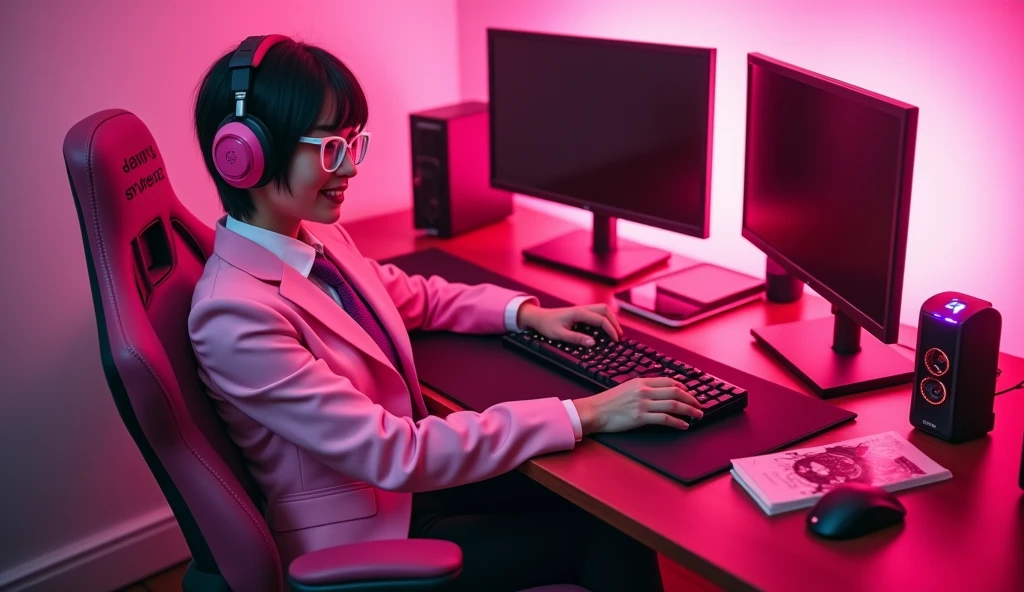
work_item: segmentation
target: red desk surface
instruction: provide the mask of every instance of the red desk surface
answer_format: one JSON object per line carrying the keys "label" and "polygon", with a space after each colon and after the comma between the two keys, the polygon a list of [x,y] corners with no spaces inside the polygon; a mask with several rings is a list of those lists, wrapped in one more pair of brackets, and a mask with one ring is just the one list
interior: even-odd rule
{"label": "red desk surface", "polygon": [[[768,518],[726,473],[688,488],[658,474],[587,438],[572,451],[533,459],[520,468],[526,474],[715,584],[731,589],[792,590],[1024,590],[1024,494],[1017,484],[1024,438],[1024,393],[1020,390],[996,397],[996,429],[985,438],[961,445],[948,444],[914,431],[909,424],[910,385],[832,399],[828,402],[856,412],[859,419],[797,445],[818,445],[894,429],[954,474],[951,480],[898,493],[908,512],[905,524],[850,541],[830,542],[813,537],[805,530],[805,510]],[[411,211],[403,211],[344,224],[365,255],[380,259],[435,246],[524,283],[577,303],[612,302],[616,287],[599,284],[523,260],[521,249],[571,230],[569,223],[520,205],[510,219],[450,240],[428,237],[413,231]],[[755,302],[684,329],[669,329],[622,311],[621,322],[811,396],[809,389],[755,345],[749,328],[830,314],[827,302],[807,295],[795,304],[783,305]],[[1002,390],[1024,378],[1024,360],[1002,354],[997,389]],[[458,408],[453,402],[425,387],[431,409],[439,415]],[[668,265],[630,282],[634,284],[678,266],[681,258],[674,256]],[[900,342],[914,346],[914,329],[905,326]]]}

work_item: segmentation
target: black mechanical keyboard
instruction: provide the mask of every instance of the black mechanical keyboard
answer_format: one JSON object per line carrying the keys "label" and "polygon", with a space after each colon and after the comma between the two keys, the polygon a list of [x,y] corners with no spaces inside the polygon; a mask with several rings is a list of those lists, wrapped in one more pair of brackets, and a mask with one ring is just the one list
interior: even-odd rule
{"label": "black mechanical keyboard", "polygon": [[596,345],[590,348],[545,337],[531,330],[508,334],[503,337],[503,345],[536,360],[544,362],[581,381],[604,390],[637,377],[650,377],[667,376],[681,383],[691,391],[700,404],[704,414],[702,419],[683,418],[694,427],[743,410],[747,405],[748,397],[745,389],[728,383],[693,366],[667,356],[632,339],[614,341],[600,327],[578,324],[572,329],[593,336]]}

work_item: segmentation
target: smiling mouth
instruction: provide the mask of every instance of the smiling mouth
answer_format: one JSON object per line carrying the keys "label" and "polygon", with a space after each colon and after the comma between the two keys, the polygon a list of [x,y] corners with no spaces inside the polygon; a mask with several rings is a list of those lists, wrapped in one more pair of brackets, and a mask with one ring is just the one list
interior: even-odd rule
{"label": "smiling mouth", "polygon": [[324,196],[333,201],[340,203],[344,198],[344,188],[337,188],[339,189],[321,190],[319,193]]}

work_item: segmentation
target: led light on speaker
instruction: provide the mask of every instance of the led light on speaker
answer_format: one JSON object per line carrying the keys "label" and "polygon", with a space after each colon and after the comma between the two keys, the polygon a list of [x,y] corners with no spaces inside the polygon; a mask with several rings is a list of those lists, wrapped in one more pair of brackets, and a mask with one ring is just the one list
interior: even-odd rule
{"label": "led light on speaker", "polygon": [[945,385],[940,381],[932,377],[927,377],[920,383],[920,392],[924,399],[929,403],[935,405],[940,405],[945,401],[947,393]]}
{"label": "led light on speaker", "polygon": [[924,362],[927,369],[933,376],[942,376],[947,372],[950,366],[948,356],[940,348],[931,348],[924,354]]}

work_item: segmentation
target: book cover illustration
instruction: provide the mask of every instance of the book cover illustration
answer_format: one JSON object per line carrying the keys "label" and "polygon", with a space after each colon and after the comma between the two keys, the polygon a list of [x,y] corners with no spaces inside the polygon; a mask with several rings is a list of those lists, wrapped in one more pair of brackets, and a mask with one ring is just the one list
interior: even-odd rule
{"label": "book cover illustration", "polygon": [[783,453],[770,459],[768,466],[759,467],[762,476],[770,479],[776,487],[791,492],[784,497],[804,497],[822,494],[834,487],[846,483],[861,483],[880,486],[905,481],[927,473],[904,454],[904,442],[890,433],[870,437],[858,442],[843,442],[820,449],[799,450]]}

